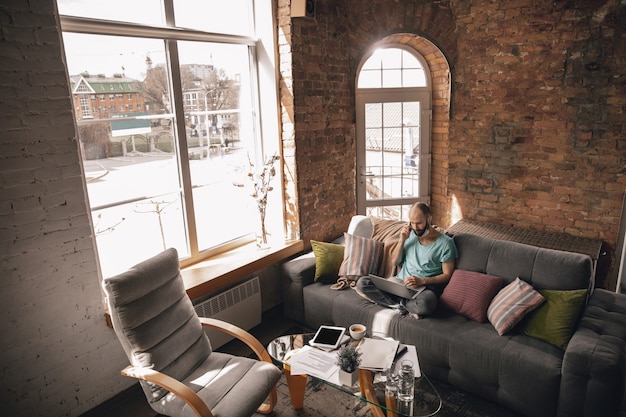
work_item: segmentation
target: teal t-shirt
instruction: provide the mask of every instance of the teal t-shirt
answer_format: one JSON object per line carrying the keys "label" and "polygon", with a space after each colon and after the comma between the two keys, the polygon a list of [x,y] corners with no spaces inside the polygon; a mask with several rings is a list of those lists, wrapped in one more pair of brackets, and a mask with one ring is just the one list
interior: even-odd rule
{"label": "teal t-shirt", "polygon": [[458,252],[455,244],[452,238],[444,234],[440,234],[438,238],[432,243],[428,245],[422,245],[415,234],[411,233],[404,243],[403,248],[402,268],[397,275],[398,278],[404,279],[410,276],[424,278],[436,276],[443,273],[442,263],[458,258]]}

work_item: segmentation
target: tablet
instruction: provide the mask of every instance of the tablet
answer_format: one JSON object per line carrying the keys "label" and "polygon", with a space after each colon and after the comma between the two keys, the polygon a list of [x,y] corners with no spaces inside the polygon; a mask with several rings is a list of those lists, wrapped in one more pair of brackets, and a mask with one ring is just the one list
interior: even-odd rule
{"label": "tablet", "polygon": [[318,347],[326,349],[335,349],[341,344],[346,328],[342,327],[330,326],[321,325],[319,328],[313,339],[308,343],[312,346]]}

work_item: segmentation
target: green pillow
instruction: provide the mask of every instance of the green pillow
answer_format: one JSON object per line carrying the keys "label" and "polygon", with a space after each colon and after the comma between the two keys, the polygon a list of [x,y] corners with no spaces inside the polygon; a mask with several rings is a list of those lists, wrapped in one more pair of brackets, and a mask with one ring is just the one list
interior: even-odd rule
{"label": "green pillow", "polygon": [[565,350],[569,341],[572,336],[580,314],[585,303],[587,294],[587,290],[572,290],[568,291],[548,290],[539,290],[540,294],[547,300],[538,308],[528,316],[528,319],[523,327],[524,334],[543,340]]}
{"label": "green pillow", "polygon": [[322,242],[311,240],[312,249],[315,256],[315,264],[316,264],[314,281],[320,280],[326,282],[335,282],[337,281],[339,269],[343,261],[344,255],[344,245]]}

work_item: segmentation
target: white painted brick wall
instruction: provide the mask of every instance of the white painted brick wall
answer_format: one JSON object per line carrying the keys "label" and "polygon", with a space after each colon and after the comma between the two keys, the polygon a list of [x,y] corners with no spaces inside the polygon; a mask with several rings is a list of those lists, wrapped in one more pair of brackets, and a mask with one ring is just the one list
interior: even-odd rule
{"label": "white painted brick wall", "polygon": [[118,375],[127,361],[112,330],[105,326],[95,252],[91,232],[73,119],[54,0],[4,0],[0,6],[0,180],[0,310],[0,393],[1,414],[15,416],[77,416],[90,409],[131,385],[133,381]]}

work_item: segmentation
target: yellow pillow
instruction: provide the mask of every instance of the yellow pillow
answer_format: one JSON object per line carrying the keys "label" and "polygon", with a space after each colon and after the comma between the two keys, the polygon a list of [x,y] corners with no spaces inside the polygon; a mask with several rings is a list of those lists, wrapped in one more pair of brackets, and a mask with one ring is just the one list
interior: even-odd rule
{"label": "yellow pillow", "polygon": [[524,334],[543,340],[565,350],[569,341],[572,336],[578,321],[581,312],[586,300],[587,290],[571,290],[567,291],[549,290],[539,290],[540,294],[547,300],[538,308],[527,316],[528,320],[524,322],[523,330]]}
{"label": "yellow pillow", "polygon": [[315,256],[315,264],[316,264],[314,280],[324,282],[336,282],[338,278],[338,273],[344,257],[344,245],[322,242],[311,240],[312,249]]}

